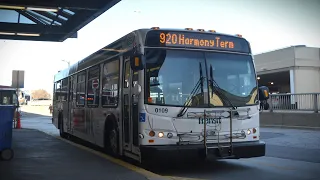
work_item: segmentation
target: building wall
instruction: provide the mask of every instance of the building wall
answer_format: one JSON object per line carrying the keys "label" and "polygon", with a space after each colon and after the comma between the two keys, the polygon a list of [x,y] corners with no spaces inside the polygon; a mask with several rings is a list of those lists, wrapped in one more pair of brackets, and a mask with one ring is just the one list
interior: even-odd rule
{"label": "building wall", "polygon": [[305,93],[320,92],[320,48],[304,47],[298,47],[300,48],[295,48],[295,65],[294,69],[295,73],[295,87],[296,93]]}
{"label": "building wall", "polygon": [[[301,46],[294,46],[282,49],[260,54],[254,56],[256,70],[258,74],[267,74],[287,70],[293,70],[292,76],[294,85],[292,87],[294,88],[292,92],[297,93],[305,93],[320,92],[320,48],[316,48]],[[287,90],[288,87],[282,87]]]}
{"label": "building wall", "polygon": [[320,72],[319,68],[309,67],[296,67],[294,68],[295,78],[295,93],[313,93],[320,92]]}
{"label": "building wall", "polygon": [[290,67],[294,66],[294,60],[295,56],[294,49],[290,47],[288,48],[282,49],[266,53],[259,54],[254,56],[255,67],[258,74],[259,73],[265,72],[269,71],[278,70],[280,71],[281,69]]}
{"label": "building wall", "polygon": [[295,50],[295,66],[300,67],[298,66],[309,67],[320,67],[320,48],[304,47],[297,47],[299,48],[294,48]]}

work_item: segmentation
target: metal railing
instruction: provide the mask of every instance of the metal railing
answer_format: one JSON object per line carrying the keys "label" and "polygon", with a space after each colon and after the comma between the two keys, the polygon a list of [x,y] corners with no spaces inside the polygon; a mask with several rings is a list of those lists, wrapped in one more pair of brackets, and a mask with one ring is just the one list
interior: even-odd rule
{"label": "metal railing", "polygon": [[269,104],[269,108],[270,112],[277,111],[308,111],[318,113],[320,110],[320,93],[299,93],[295,94],[270,94],[270,97],[268,101]]}

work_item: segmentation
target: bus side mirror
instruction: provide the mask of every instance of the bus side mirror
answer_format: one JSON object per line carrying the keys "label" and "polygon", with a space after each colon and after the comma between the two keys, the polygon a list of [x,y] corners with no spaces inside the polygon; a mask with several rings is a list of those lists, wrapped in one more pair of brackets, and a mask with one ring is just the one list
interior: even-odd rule
{"label": "bus side mirror", "polygon": [[131,57],[130,58],[130,62],[131,68],[134,72],[138,71],[143,70],[144,66],[143,57],[142,55],[135,55]]}
{"label": "bus side mirror", "polygon": [[264,86],[260,86],[262,87],[259,87],[259,100],[261,101],[268,100],[270,96],[269,95],[269,91],[268,87]]}

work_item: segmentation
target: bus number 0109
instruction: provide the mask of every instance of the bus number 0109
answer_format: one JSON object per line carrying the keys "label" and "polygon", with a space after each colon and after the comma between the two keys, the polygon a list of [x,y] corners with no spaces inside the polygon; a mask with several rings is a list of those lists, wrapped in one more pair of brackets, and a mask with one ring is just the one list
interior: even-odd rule
{"label": "bus number 0109", "polygon": [[155,108],[155,112],[158,113],[168,113],[168,108]]}

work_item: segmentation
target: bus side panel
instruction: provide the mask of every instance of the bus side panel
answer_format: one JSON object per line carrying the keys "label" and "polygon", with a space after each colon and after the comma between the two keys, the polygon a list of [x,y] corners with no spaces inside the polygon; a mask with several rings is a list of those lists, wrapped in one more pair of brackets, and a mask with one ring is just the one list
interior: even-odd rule
{"label": "bus side panel", "polygon": [[95,140],[95,143],[97,146],[104,147],[104,126],[106,117],[105,114],[105,110],[102,106],[102,99],[103,81],[103,75],[104,67],[102,62],[100,65],[99,84],[99,107],[97,108],[93,108],[91,111],[91,116],[92,122],[91,126],[94,140]]}
{"label": "bus side panel", "polygon": [[61,102],[62,112],[61,110],[62,116],[62,120],[61,118],[63,125],[63,131],[66,132],[67,132],[69,127],[68,126],[67,121],[68,123],[68,98],[69,84],[69,80],[70,79],[66,78],[62,80],[61,98]]}
{"label": "bus side panel", "polygon": [[58,104],[59,103],[58,100],[59,94],[58,96],[57,89],[57,83],[54,84],[53,99],[53,105],[52,103],[53,109],[52,118],[52,122],[57,129],[59,128],[58,125],[58,117],[59,113]]}
{"label": "bus side panel", "polygon": [[96,145],[101,146],[99,147],[104,147],[104,135],[106,119],[106,116],[110,114],[114,114],[116,117],[116,119],[118,119],[117,114],[119,114],[119,113],[118,109],[114,108],[99,108],[95,109],[92,109],[92,125],[94,136],[95,141]]}
{"label": "bus side panel", "polygon": [[57,103],[55,99],[53,102],[53,109],[52,122],[54,126],[58,129],[58,112]]}
{"label": "bus side panel", "polygon": [[74,130],[75,122],[76,118],[74,114],[74,110],[76,107],[76,105],[77,101],[76,103],[77,97],[76,93],[77,85],[77,75],[75,75],[73,76],[72,87],[73,85],[72,90],[73,91],[69,93],[73,93],[70,99],[71,102],[69,102],[70,112],[69,111],[70,115],[70,133],[72,134]]}
{"label": "bus side panel", "polygon": [[69,128],[68,121],[68,102],[67,100],[63,100],[62,102],[62,106],[63,110],[62,113],[63,119],[62,117],[63,123],[63,128],[64,132],[67,132]]}

